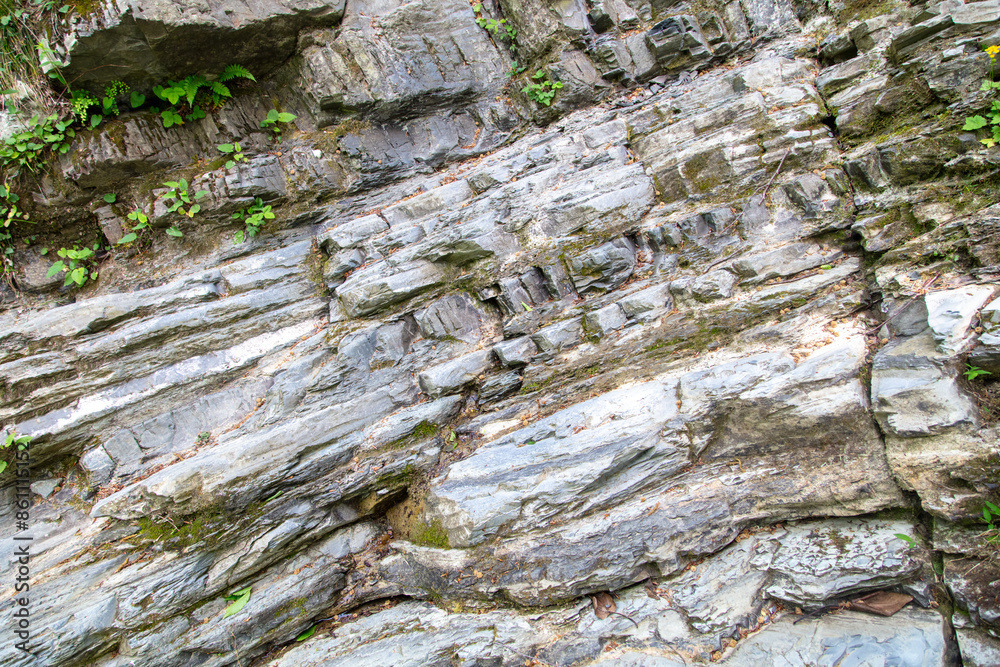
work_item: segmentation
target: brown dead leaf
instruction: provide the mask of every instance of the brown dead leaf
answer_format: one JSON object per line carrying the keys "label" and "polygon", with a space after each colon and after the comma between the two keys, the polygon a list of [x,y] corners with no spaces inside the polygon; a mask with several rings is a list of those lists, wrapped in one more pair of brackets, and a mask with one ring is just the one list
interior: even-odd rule
{"label": "brown dead leaf", "polygon": [[645,590],[648,597],[655,599],[660,599],[661,597],[660,592],[659,594],[657,583],[651,579],[650,579],[645,582]]}
{"label": "brown dead leaf", "polygon": [[592,602],[597,618],[602,620],[608,618],[612,613],[617,611],[617,607],[610,593],[606,592],[601,592],[596,594],[592,598]]}
{"label": "brown dead leaf", "polygon": [[885,591],[877,591],[852,601],[850,608],[889,617],[900,611],[907,604],[913,600],[912,596],[900,593]]}

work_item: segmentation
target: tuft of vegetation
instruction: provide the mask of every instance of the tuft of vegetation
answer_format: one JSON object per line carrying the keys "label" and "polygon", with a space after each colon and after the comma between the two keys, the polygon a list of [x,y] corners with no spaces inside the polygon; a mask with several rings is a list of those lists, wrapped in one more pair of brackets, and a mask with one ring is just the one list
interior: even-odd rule
{"label": "tuft of vegetation", "polygon": [[968,380],[973,381],[977,378],[984,375],[988,375],[992,374],[991,372],[975,366],[966,363],[967,368],[963,373]]}
{"label": "tuft of vegetation", "polygon": [[226,163],[224,167],[228,170],[235,166],[236,163],[241,162],[245,162],[246,160],[239,142],[235,142],[231,144],[222,144],[217,146],[218,150],[222,153],[231,157]]}
{"label": "tuft of vegetation", "polygon": [[1000,142],[1000,99],[996,99],[995,91],[1000,90],[1000,82],[995,81],[994,67],[996,58],[1000,51],[1000,46],[992,45],[985,49],[990,58],[989,70],[986,77],[982,82],[980,91],[994,91],[994,98],[991,102],[989,110],[985,112],[985,116],[979,115],[967,117],[962,130],[975,132],[986,129],[988,135],[979,141],[988,147],[992,147]]}
{"label": "tuft of vegetation", "polygon": [[245,67],[238,65],[229,65],[217,76],[209,78],[203,75],[192,75],[178,81],[168,80],[167,85],[157,85],[153,87],[153,94],[161,100],[168,102],[172,106],[160,112],[164,127],[168,128],[177,125],[183,125],[185,121],[193,121],[206,117],[206,109],[218,109],[233,95],[226,83],[235,79],[257,80]]}
{"label": "tuft of vegetation", "polygon": [[561,82],[554,82],[547,78],[548,76],[544,70],[538,70],[532,77],[533,81],[530,81],[522,90],[529,98],[539,104],[546,106],[550,106],[557,90],[564,86]]}
{"label": "tuft of vegetation", "polygon": [[450,548],[447,532],[443,527],[439,519],[435,519],[429,523],[424,523],[414,527],[412,534],[412,540],[415,544],[437,548],[446,549]]}
{"label": "tuft of vegetation", "polygon": [[517,30],[505,19],[498,20],[484,16],[482,3],[475,3],[472,8],[476,16],[475,21],[479,26],[487,31],[495,43],[505,44],[509,49],[513,62],[508,75],[513,76],[522,72],[527,68],[519,66],[517,60],[517,46],[516,42]]}
{"label": "tuft of vegetation", "polygon": [[[33,436],[27,435],[19,435],[15,432],[10,432],[0,444],[0,449],[6,450],[15,445],[18,451],[22,451],[28,448],[31,440]],[[0,460],[0,473],[3,473],[9,465],[7,461]]]}
{"label": "tuft of vegetation", "polygon": [[266,118],[261,123],[261,127],[272,129],[272,136],[276,142],[280,143],[282,139],[282,130],[278,124],[286,124],[295,120],[297,116],[287,112],[278,112],[275,108],[268,111]]}
{"label": "tuft of vegetation", "polygon": [[43,169],[48,151],[64,154],[69,150],[71,141],[75,136],[75,130],[71,127],[73,123],[72,118],[60,120],[56,113],[46,116],[32,116],[27,122],[24,129],[7,138],[4,145],[0,150],[0,166],[10,169],[15,174],[23,168],[36,173]]}
{"label": "tuft of vegetation", "polygon": [[47,277],[52,277],[60,273],[65,273],[64,287],[75,283],[77,287],[82,287],[88,280],[96,282],[98,275],[96,251],[100,250],[100,244],[96,243],[91,247],[60,248],[56,253],[61,259],[56,261],[47,272]]}
{"label": "tuft of vegetation", "polygon": [[987,544],[994,545],[1000,545],[1000,520],[1000,507],[986,500],[985,505],[982,511],[983,518],[987,525],[987,530],[985,534]]}
{"label": "tuft of vegetation", "polygon": [[[201,205],[194,202],[209,194],[208,190],[201,190],[191,195],[189,191],[189,183],[183,178],[178,181],[169,181],[162,184],[169,190],[160,197],[166,202],[170,202],[167,210],[172,213],[191,218],[201,210]],[[175,237],[182,237],[183,233],[174,225],[167,229],[166,234]]]}
{"label": "tuft of vegetation", "polygon": [[274,219],[275,216],[270,205],[264,205],[261,198],[256,198],[254,204],[233,214],[233,219],[240,220],[245,224],[245,229],[235,233],[234,238],[234,244],[240,244],[244,242],[247,237],[253,238],[259,233],[266,220]]}

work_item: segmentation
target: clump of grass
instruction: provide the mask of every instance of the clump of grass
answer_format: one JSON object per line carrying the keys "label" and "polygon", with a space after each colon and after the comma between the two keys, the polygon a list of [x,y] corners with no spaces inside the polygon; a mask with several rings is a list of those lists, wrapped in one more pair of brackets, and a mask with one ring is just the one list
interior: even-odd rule
{"label": "clump of grass", "polygon": [[52,3],[32,3],[16,0],[0,0],[0,94],[0,109],[12,112],[17,112],[28,106],[46,114],[56,109],[56,97],[47,82],[46,72],[65,86],[57,68],[59,61],[49,46],[50,37],[56,34],[64,12],[59,12],[67,6],[58,7]]}

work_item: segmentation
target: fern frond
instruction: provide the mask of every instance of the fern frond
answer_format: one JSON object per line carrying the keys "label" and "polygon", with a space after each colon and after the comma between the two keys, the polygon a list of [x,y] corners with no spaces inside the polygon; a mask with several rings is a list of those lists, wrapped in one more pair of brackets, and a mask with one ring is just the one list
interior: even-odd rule
{"label": "fern frond", "polygon": [[256,82],[255,77],[244,67],[240,65],[232,64],[226,67],[218,79],[219,82],[225,82],[237,78],[244,78]]}
{"label": "fern frond", "polygon": [[228,98],[232,97],[231,92],[228,87],[218,81],[214,81],[209,83],[208,85],[212,93],[222,98]]}
{"label": "fern frond", "polygon": [[184,88],[184,92],[189,106],[193,105],[195,97],[199,88],[208,84],[208,81],[202,76],[198,75],[185,78],[179,84]]}

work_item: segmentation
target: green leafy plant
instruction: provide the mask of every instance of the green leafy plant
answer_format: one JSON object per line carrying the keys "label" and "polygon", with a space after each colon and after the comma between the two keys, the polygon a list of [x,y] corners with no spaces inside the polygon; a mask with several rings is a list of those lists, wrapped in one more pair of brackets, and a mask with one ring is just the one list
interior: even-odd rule
{"label": "green leafy plant", "polygon": [[[0,106],[16,113],[18,109],[33,106],[43,109],[53,109],[52,92],[45,80],[47,75],[64,82],[57,68],[62,65],[47,44],[47,39],[54,33],[63,13],[56,9],[55,3],[48,0],[31,3],[13,0],[0,0],[0,93]],[[31,104],[24,104],[26,97]]]}
{"label": "green leafy plant", "polygon": [[[206,190],[200,190],[193,194],[189,194],[189,184],[184,178],[177,181],[169,181],[162,184],[169,190],[160,197],[167,203],[168,212],[191,218],[201,210],[200,204],[193,203],[210,193]],[[180,238],[183,234],[176,225],[167,228],[166,232],[169,236]]]}
{"label": "green leafy plant", "polygon": [[[181,105],[181,108],[167,108],[160,113],[165,128],[184,124],[184,120],[193,121],[205,117],[207,108],[219,108],[233,95],[226,83],[235,79],[257,80],[245,67],[238,65],[229,65],[217,76],[192,75],[178,81],[168,80],[167,85],[155,85],[152,90],[156,97],[172,105]],[[182,116],[184,109],[186,114]]]}
{"label": "green leafy plant", "polygon": [[225,165],[225,169],[231,169],[238,162],[245,162],[246,160],[238,141],[231,144],[222,144],[217,146],[218,150],[224,154],[231,156]]}
{"label": "green leafy plant", "polygon": [[[472,10],[476,15],[475,22],[482,28],[489,32],[494,41],[502,43],[506,43],[513,58],[517,58],[517,47],[516,42],[517,30],[505,19],[496,20],[483,15],[483,6],[480,2],[473,5]],[[518,69],[516,59],[511,71]],[[524,71],[525,67],[521,67],[519,71]]]}
{"label": "green leafy plant", "polygon": [[138,239],[138,233],[149,228],[148,218],[140,209],[135,209],[126,216],[133,224],[130,232],[125,234],[116,243],[116,245],[122,245],[133,242]]}
{"label": "green leafy plant", "polygon": [[[992,99],[989,110],[985,112],[986,116],[978,115],[967,117],[962,130],[975,132],[983,129],[987,130],[989,136],[979,140],[989,148],[1000,142],[1000,99]],[[992,45],[985,49],[991,59],[987,76],[982,82],[980,90],[985,91],[993,91],[1000,90],[1000,82],[994,80],[994,66],[997,55],[1000,54],[1000,46]]]}
{"label": "green leafy plant", "polygon": [[538,70],[531,78],[535,81],[530,81],[522,90],[529,98],[539,104],[546,106],[550,106],[557,90],[563,87],[562,82],[554,82],[547,78],[547,73],[543,70]]}
{"label": "green leafy plant", "polygon": [[244,608],[251,598],[252,587],[246,587],[227,596],[223,599],[233,601],[225,610],[223,619],[234,615]]}
{"label": "green leafy plant", "polygon": [[295,120],[297,116],[287,112],[278,112],[275,108],[268,111],[266,118],[261,123],[261,127],[271,129],[275,140],[280,143],[282,130],[277,124],[286,124]]}
{"label": "green leafy plant", "polygon": [[254,204],[233,214],[232,218],[236,220],[241,220],[245,225],[245,229],[235,233],[234,238],[234,244],[239,244],[244,242],[247,237],[253,238],[258,234],[265,221],[275,218],[271,205],[264,205],[260,198],[256,198]]}
{"label": "green leafy plant", "polygon": [[905,534],[901,533],[897,533],[893,536],[905,542],[911,548],[916,546],[916,540],[909,536]]}
{"label": "green leafy plant", "polygon": [[13,239],[10,228],[13,223],[17,221],[30,222],[29,214],[18,209],[19,196],[11,190],[6,182],[0,185],[0,274],[8,285],[13,285],[12,278],[14,267],[11,256],[15,253],[12,243]]}
{"label": "green leafy plant", "polygon": [[[0,444],[0,448],[7,449],[15,445],[19,451],[23,450],[28,447],[33,436],[27,435],[19,435],[15,432],[9,432]],[[4,472],[8,466],[8,462],[4,461],[0,461],[0,473]]]}
{"label": "green leafy plant", "polygon": [[968,380],[972,381],[979,377],[983,375],[987,375],[992,374],[991,372],[966,363],[967,369],[963,373]]}
{"label": "green leafy plant", "polygon": [[69,150],[72,138],[76,136],[72,126],[72,118],[61,119],[55,114],[45,116],[34,115],[26,124],[25,129],[7,138],[4,145],[0,150],[0,166],[9,167],[16,171],[25,168],[33,172],[39,171],[44,164],[44,157],[48,150],[64,154]]}
{"label": "green leafy plant", "polygon": [[65,273],[64,287],[74,283],[81,288],[88,280],[97,281],[98,273],[96,262],[96,252],[100,247],[99,243],[95,243],[92,248],[85,246],[81,248],[75,246],[71,249],[61,248],[56,252],[61,259],[56,261],[48,270],[47,277],[52,277],[61,272]]}
{"label": "green leafy plant", "polygon": [[9,228],[12,223],[16,221],[30,222],[28,213],[18,210],[17,203],[20,199],[18,195],[12,191],[10,187],[6,182],[0,185],[0,225],[4,228]]}
{"label": "green leafy plant", "polygon": [[304,641],[312,636],[316,631],[316,627],[315,625],[303,632],[296,637],[296,641],[299,642]]}

